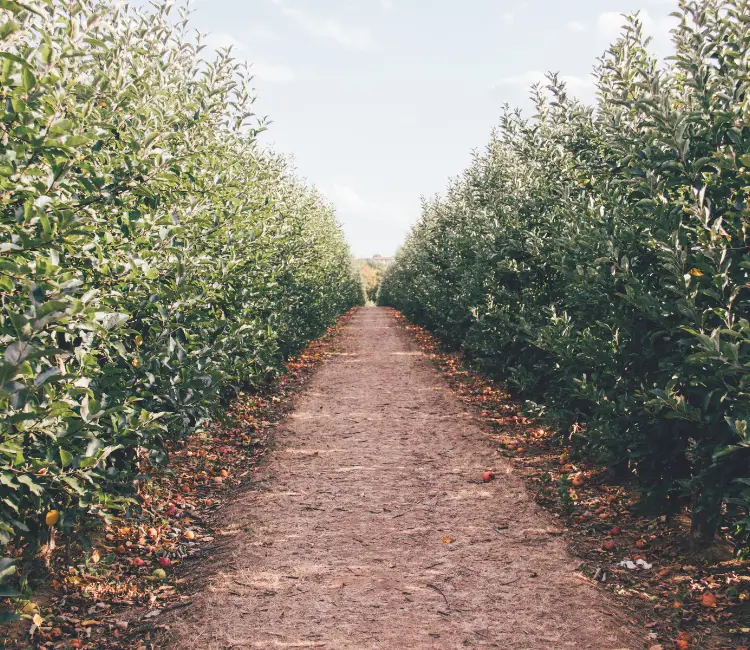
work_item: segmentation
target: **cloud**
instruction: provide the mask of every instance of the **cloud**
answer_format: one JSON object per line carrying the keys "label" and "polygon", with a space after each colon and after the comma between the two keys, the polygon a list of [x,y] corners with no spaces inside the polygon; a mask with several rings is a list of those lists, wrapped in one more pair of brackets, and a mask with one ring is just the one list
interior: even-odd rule
{"label": "cloud", "polygon": [[390,10],[393,9],[394,5],[393,0],[380,0],[380,4],[382,8],[386,10]]}
{"label": "cloud", "polygon": [[506,12],[501,15],[501,19],[504,25],[509,25],[513,24],[515,20],[515,15],[510,12]]}
{"label": "cloud", "polygon": [[409,210],[397,203],[366,199],[350,185],[346,182],[339,180],[320,190],[335,206],[338,212],[348,216],[344,221],[367,221],[382,224],[387,223],[402,226],[409,225]]}
{"label": "cloud", "polygon": [[338,209],[349,212],[361,213],[368,211],[368,205],[352,187],[341,183],[334,183],[330,189],[321,191],[335,204]]}
{"label": "cloud", "polygon": [[[626,22],[626,17],[622,13],[616,12],[604,12],[599,15],[597,19],[597,34],[601,37],[609,41],[616,39],[620,34]],[[641,17],[645,26],[650,17],[647,12],[642,12]]]}
{"label": "cloud", "polygon": [[356,50],[369,50],[375,47],[375,41],[368,29],[359,27],[345,25],[333,19],[319,18],[301,10],[285,6],[278,0],[274,0],[275,4],[280,7],[281,12],[296,23],[306,32],[314,36],[330,40],[347,49]]}
{"label": "cloud", "polygon": [[[600,36],[611,41],[620,36],[623,27],[627,21],[626,15],[616,12],[604,12],[598,16],[597,23],[597,31]],[[668,32],[672,25],[674,19],[667,17],[661,19],[652,17],[650,13],[646,10],[641,10],[638,15],[641,22],[647,35],[656,36],[661,36]]]}
{"label": "cloud", "polygon": [[585,24],[577,21],[571,21],[566,24],[567,29],[574,32],[585,32],[587,28]]}
{"label": "cloud", "polygon": [[411,223],[417,218],[421,210],[418,198],[401,203],[394,201],[384,201],[365,198],[346,181],[340,179],[320,190],[334,206],[338,219],[355,254],[361,256],[370,256],[376,253],[391,255],[403,241]]}
{"label": "cloud", "polygon": [[[641,10],[638,15],[643,26],[645,35],[653,38],[653,51],[663,55],[669,54],[673,47],[670,34],[671,29],[677,25],[677,19],[670,15],[653,17],[647,10]],[[621,35],[623,27],[626,23],[626,16],[616,12],[604,12],[598,16],[596,27],[597,34],[604,42],[612,43]],[[654,0],[660,2],[662,0]]]}
{"label": "cloud", "polygon": [[288,83],[295,80],[295,72],[289,67],[284,65],[268,63],[257,61],[251,64],[250,70],[255,78],[274,83]]}
{"label": "cloud", "polygon": [[545,74],[540,71],[527,71],[527,72],[516,75],[507,76],[499,79],[492,87],[492,89],[505,86],[520,86],[527,87],[537,83],[545,82]]}
{"label": "cloud", "polygon": [[247,51],[246,46],[240,41],[229,33],[221,32],[205,34],[202,40],[202,43],[213,50],[226,49],[231,48],[237,52]]}
{"label": "cloud", "polygon": [[251,72],[255,78],[272,83],[288,83],[295,80],[295,72],[287,66],[254,59],[249,56],[249,50],[246,44],[229,33],[218,32],[205,35],[202,42],[210,50],[215,52],[221,49],[232,49],[233,53],[250,61]]}
{"label": "cloud", "polygon": [[277,36],[275,32],[269,28],[262,26],[255,26],[248,29],[246,33],[249,39],[257,40],[270,41],[277,40]]}
{"label": "cloud", "polygon": [[[519,87],[528,88],[537,83],[546,84],[547,80],[545,73],[537,70],[532,70],[516,75],[507,76],[500,79],[492,86],[492,91],[502,87]],[[565,82],[570,90],[577,91],[587,90],[593,88],[593,80],[571,75],[559,75],[561,81]]]}

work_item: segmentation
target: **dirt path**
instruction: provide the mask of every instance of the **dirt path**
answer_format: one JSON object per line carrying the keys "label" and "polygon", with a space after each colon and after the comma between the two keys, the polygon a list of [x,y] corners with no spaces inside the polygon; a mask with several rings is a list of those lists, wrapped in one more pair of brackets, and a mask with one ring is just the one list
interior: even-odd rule
{"label": "dirt path", "polygon": [[[324,365],[299,399],[296,411],[278,432],[277,447],[261,474],[259,490],[247,492],[226,513],[227,528],[236,530],[231,562],[173,627],[179,635],[174,647],[210,649],[247,648],[323,648],[328,650],[493,648],[529,650],[567,648],[607,650],[643,648],[643,643],[630,633],[604,594],[575,571],[577,562],[568,554],[551,518],[538,509],[518,478],[482,434],[482,430],[386,310],[362,309],[343,333],[339,355]],[[483,485],[480,475],[489,468],[497,472],[497,481]]]}

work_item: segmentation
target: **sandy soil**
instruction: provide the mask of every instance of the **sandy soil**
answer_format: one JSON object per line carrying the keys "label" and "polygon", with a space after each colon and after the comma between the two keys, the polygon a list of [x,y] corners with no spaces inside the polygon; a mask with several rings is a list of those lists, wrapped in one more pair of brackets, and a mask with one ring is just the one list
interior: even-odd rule
{"label": "sandy soil", "polygon": [[[569,555],[553,519],[541,511],[475,421],[386,310],[361,309],[342,334],[338,354],[320,369],[298,400],[297,408],[277,434],[277,446],[261,471],[256,489],[244,493],[224,514],[225,529],[237,532],[214,578],[192,607],[173,620],[174,648],[322,648],[330,650],[488,648],[519,649],[568,648],[607,650],[644,648],[644,642],[626,628],[625,618],[599,589],[576,571],[577,562]],[[480,479],[485,470],[494,470],[498,479],[485,485]]]}

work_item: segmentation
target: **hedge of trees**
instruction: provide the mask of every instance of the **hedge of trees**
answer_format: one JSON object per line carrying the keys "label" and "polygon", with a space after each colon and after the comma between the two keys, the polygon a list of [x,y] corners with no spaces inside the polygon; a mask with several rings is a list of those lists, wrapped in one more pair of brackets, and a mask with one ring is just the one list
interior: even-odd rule
{"label": "hedge of trees", "polygon": [[597,102],[592,108],[571,97],[555,74],[544,88],[534,88],[535,113],[530,120],[508,109],[487,147],[441,197],[429,201],[381,286],[380,303],[393,306],[462,350],[485,370],[505,379],[540,413],[557,421],[564,436],[623,476],[635,475],[643,490],[643,504],[670,513],[689,507],[695,532],[710,539],[720,526],[734,526],[741,537],[750,531],[750,441],[747,424],[750,413],[750,233],[750,2],[746,0],[681,0],[673,41],[676,55],[663,63],[651,56],[641,23],[635,16],[596,66]]}
{"label": "hedge of trees", "polygon": [[297,180],[284,159],[259,147],[256,136],[265,126],[253,117],[249,71],[224,51],[207,57],[189,27],[187,12],[160,0],[147,13],[96,0],[1,0],[0,7],[0,274],[2,358],[0,362],[0,543],[33,549],[46,533],[45,513],[59,511],[58,529],[79,535],[114,510],[129,504],[137,469],[166,463],[165,444],[195,431],[237,390],[257,388],[280,372],[283,360],[324,331],[340,313],[363,301],[362,284],[332,209],[320,195]]}

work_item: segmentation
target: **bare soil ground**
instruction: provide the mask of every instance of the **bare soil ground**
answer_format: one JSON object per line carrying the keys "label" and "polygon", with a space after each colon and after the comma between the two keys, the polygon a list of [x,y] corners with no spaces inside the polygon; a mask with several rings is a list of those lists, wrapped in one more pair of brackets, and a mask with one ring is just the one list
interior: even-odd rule
{"label": "bare soil ground", "polygon": [[[297,408],[277,433],[276,446],[259,475],[255,489],[246,491],[223,514],[225,533],[233,533],[230,553],[217,560],[216,574],[191,607],[174,614],[171,623],[174,648],[322,648],[330,650],[488,648],[519,649],[566,648],[607,650],[644,648],[644,643],[602,591],[576,570],[578,562],[568,553],[555,520],[537,506],[519,478],[479,425],[387,310],[362,308],[343,332],[338,354],[319,370],[297,402]],[[483,484],[482,472],[494,470],[497,480]]]}

